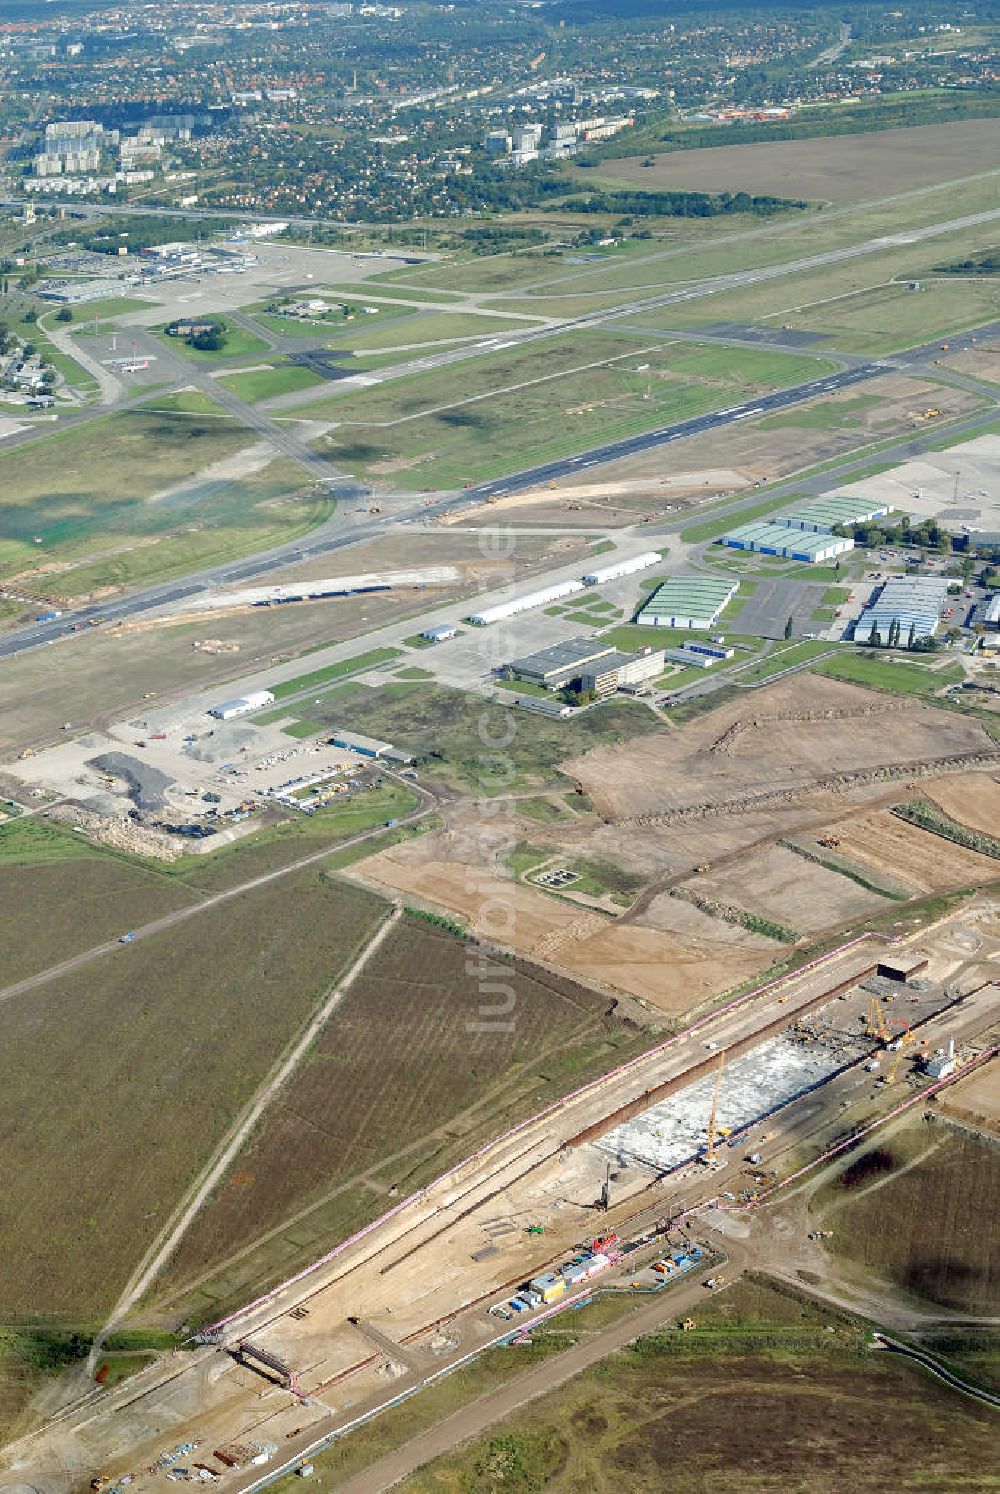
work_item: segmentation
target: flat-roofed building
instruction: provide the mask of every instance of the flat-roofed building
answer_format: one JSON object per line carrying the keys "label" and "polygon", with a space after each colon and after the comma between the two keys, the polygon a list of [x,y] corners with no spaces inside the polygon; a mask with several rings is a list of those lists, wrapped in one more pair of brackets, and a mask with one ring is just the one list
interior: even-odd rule
{"label": "flat-roofed building", "polygon": [[587,668],[615,653],[614,646],[597,638],[575,637],[529,655],[514,659],[507,667],[510,674],[516,679],[552,690],[559,690],[579,679]]}
{"label": "flat-roofed building", "polygon": [[597,696],[606,696],[624,687],[632,687],[645,684],[661,675],[664,668],[665,655],[663,649],[646,649],[634,655],[614,651],[588,667],[581,675],[581,689]]}

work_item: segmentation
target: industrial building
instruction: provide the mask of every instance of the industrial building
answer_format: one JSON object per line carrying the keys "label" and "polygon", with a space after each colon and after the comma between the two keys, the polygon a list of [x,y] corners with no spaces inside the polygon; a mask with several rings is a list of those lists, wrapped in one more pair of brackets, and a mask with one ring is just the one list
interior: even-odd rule
{"label": "industrial building", "polygon": [[412,762],[412,757],[387,742],[360,734],[338,729],[328,740],[329,745],[351,751],[360,756],[375,760],[384,759],[405,764]]}
{"label": "industrial building", "polygon": [[775,515],[773,522],[792,528],[820,533],[829,533],[837,526],[849,527],[887,516],[892,511],[890,505],[884,502],[846,497],[825,497],[806,504],[790,513]]}
{"label": "industrial building", "polygon": [[602,696],[607,695],[624,686],[635,686],[660,676],[664,666],[663,650],[646,649],[636,654],[621,653],[610,644],[598,638],[578,637],[512,661],[505,669],[510,677],[551,691],[557,691],[571,687]]}
{"label": "industrial building", "polygon": [[526,656],[514,659],[506,668],[513,678],[553,691],[561,689],[580,677],[587,667],[616,653],[614,647],[598,638],[576,637]]}
{"label": "industrial building", "polygon": [[245,696],[226,701],[209,708],[208,714],[220,720],[225,721],[238,717],[273,703],[275,698],[271,692],[264,690],[249,693]]}
{"label": "industrial building", "polygon": [[734,657],[736,649],[722,645],[706,644],[691,640],[678,647],[666,650],[666,658],[671,662],[678,663],[686,667],[697,667],[706,668]]}
{"label": "industrial building", "polygon": [[714,626],[719,616],[738,591],[738,582],[705,576],[671,577],[655,589],[636,615],[635,622],[641,626],[692,629],[707,629]]}
{"label": "industrial building", "polygon": [[898,644],[905,648],[910,641],[933,636],[937,630],[948,593],[948,581],[943,578],[908,576],[891,577],[880,590],[876,600],[862,612],[855,625],[854,642],[887,645],[891,628],[898,624]]}
{"label": "industrial building", "polygon": [[568,580],[521,596],[468,615],[468,621],[477,626],[487,626],[535,608],[547,605],[584,590],[582,580]]}
{"label": "industrial building", "polygon": [[590,665],[581,675],[581,687],[583,691],[601,697],[609,695],[622,688],[636,689],[648,684],[663,673],[665,659],[664,650],[645,649],[636,654],[627,654],[616,651]]}
{"label": "industrial building", "polygon": [[584,574],[582,580],[587,585],[597,585],[623,578],[639,572],[659,563],[663,557],[660,552],[651,551],[642,553],[629,559],[598,568]]}
{"label": "industrial building", "polygon": [[457,636],[457,630],[454,625],[446,624],[440,624],[427,629],[421,632],[420,637],[431,643],[441,643]]}
{"label": "industrial building", "polygon": [[854,539],[837,537],[827,532],[809,532],[803,529],[790,527],[776,519],[768,521],[758,521],[739,526],[721,537],[718,543],[728,547],[781,557],[809,564],[820,564],[854,549]]}

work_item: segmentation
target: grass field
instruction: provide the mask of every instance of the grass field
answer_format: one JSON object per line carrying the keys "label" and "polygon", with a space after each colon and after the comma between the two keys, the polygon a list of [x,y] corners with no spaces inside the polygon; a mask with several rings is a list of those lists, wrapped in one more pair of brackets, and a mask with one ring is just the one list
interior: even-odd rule
{"label": "grass field", "polygon": [[129,531],[120,532],[113,540],[98,535],[83,549],[80,562],[57,574],[56,589],[61,593],[77,595],[108,586],[119,587],[167,579],[207,565],[254,553],[308,532],[330,516],[334,503],[325,493],[303,488],[305,474],[295,461],[280,456],[255,474],[220,482],[193,485],[190,501],[159,509],[138,511]]}
{"label": "grass field", "polygon": [[[391,689],[369,689],[360,685],[340,693],[330,707],[310,707],[311,714],[333,725],[385,739],[426,762],[428,772],[451,783],[487,794],[545,785],[555,780],[557,764],[598,744],[626,739],[659,728],[654,715],[640,704],[612,699],[570,721],[552,720],[537,714],[488,703],[459,691],[402,681]],[[503,742],[502,750],[488,745]]]}
{"label": "grass field", "polygon": [[387,306],[376,316],[363,316],[350,323],[332,329],[327,339],[330,347],[337,351],[342,348],[360,351],[420,345],[435,342],[450,342],[470,337],[490,338],[499,337],[508,332],[524,330],[525,322],[505,319],[501,316],[442,310],[420,311],[414,308]]}
{"label": "grass field", "polygon": [[273,686],[271,692],[277,700],[307,690],[312,690],[342,679],[348,675],[369,669],[400,656],[400,650],[390,647],[368,651],[315,671],[301,675]]}
{"label": "grass field", "polygon": [[4,533],[0,543],[0,573],[9,573],[42,560],[79,555],[101,538],[161,534],[179,525],[176,506],[153,509],[144,504],[153,494],[194,477],[200,470],[249,446],[249,433],[233,420],[131,411],[96,420],[84,427],[56,434],[0,455],[0,519]]}
{"label": "grass field", "polygon": [[884,690],[906,694],[926,694],[965,679],[964,672],[959,664],[947,664],[940,668],[929,669],[926,665],[905,662],[905,652],[897,663],[895,659],[885,659],[846,651],[834,658],[816,665],[815,672]]}
{"label": "grass field", "polygon": [[[997,1484],[988,1473],[992,1425],[989,1409],[962,1400],[900,1362],[866,1352],[862,1325],[750,1278],[699,1307],[694,1331],[682,1334],[674,1324],[638,1340],[401,1483],[406,1494],[531,1494],[535,1491],[652,1494],[842,1494],[842,1490],[985,1494]],[[316,1460],[315,1487],[326,1494],[380,1457],[478,1397],[485,1400],[510,1377],[595,1334],[605,1322],[628,1311],[627,1305],[601,1300],[532,1334],[531,1347],[498,1351],[337,1443]],[[292,1494],[293,1477],[275,1484],[276,1494]]]}
{"label": "grass field", "polygon": [[183,338],[165,335],[162,328],[153,329],[166,346],[193,362],[217,365],[253,354],[268,353],[268,343],[238,325],[227,323],[226,345],[220,350],[202,350],[189,345]]}
{"label": "grass field", "polygon": [[139,407],[143,411],[211,415],[227,418],[221,408],[211,397],[193,389],[153,396]]}
{"label": "grass field", "polygon": [[[273,1242],[255,1258],[254,1284],[280,1261],[282,1271],[385,1208],[383,1185],[395,1185],[401,1197],[548,1100],[650,1040],[605,1014],[608,1001],[568,980],[528,967],[504,968],[516,991],[516,1022],[504,1040],[473,1030],[481,999],[477,967],[469,968],[465,942],[417,917],[409,917],[392,933],[362,973],[279,1102],[275,1104],[184,1241],[171,1268],[167,1291],[181,1287],[247,1243],[247,1217],[260,1233],[313,1204],[313,1214],[295,1221],[293,1258],[284,1240],[276,1253]],[[222,1305],[232,1285],[226,1273],[199,1295],[194,1310],[199,1316]],[[248,1284],[245,1260],[240,1267],[241,1290]],[[369,1174],[378,1181],[375,1190],[363,1184]]]}
{"label": "grass field", "polygon": [[320,386],[326,382],[321,376],[306,368],[295,365],[279,364],[273,368],[225,375],[219,381],[245,401],[253,403],[279,395],[288,394]]}
{"label": "grass field", "polygon": [[[562,375],[550,357],[548,344],[469,367],[463,364],[398,381],[326,404],[341,424],[321,442],[321,449],[350,470],[373,477],[390,474],[402,486],[450,486],[499,475],[533,461],[544,460],[718,408],[755,391],[774,388],[829,369],[825,363],[806,357],[787,358],[768,352],[637,343],[622,357],[621,339],[603,335],[553,340],[551,352],[562,360],[573,358]],[[486,391],[474,392],[484,378],[493,375]]]}
{"label": "grass field", "polygon": [[753,684],[769,678],[789,668],[803,664],[816,657],[830,651],[836,645],[820,641],[808,641],[776,648],[762,661],[740,672],[738,679],[741,684]]}
{"label": "grass field", "polygon": [[850,1264],[893,1282],[923,1299],[966,1313],[991,1313],[1000,1289],[1000,1274],[987,1223],[1000,1183],[1000,1159],[990,1146],[943,1126],[932,1130],[911,1128],[857,1155],[813,1199],[810,1207],[819,1227],[834,1230],[828,1248]]}
{"label": "grass field", "polygon": [[[608,331],[588,331],[546,338],[540,346],[544,348],[544,368],[539,357],[539,345],[530,345],[479,356],[461,364],[418,373],[382,386],[332,396],[328,402],[311,401],[307,407],[309,413],[374,425],[430,412],[457,400],[466,401],[481,395],[488,395],[542,378],[550,382],[566,374],[576,375],[587,366],[616,359],[645,361],[642,342]],[[649,346],[662,346],[664,339],[650,336]]]}
{"label": "grass field", "polygon": [[315,871],[291,876],[279,889],[263,888],[101,958],[69,977],[57,978],[5,1004],[3,1053],[0,1057],[0,1127],[7,1138],[0,1164],[0,1190],[6,1202],[0,1227],[5,1268],[0,1286],[0,1316],[4,1320],[51,1318],[88,1322],[107,1309],[141,1254],[240,1107],[376,923],[382,904],[353,887],[334,886]]}

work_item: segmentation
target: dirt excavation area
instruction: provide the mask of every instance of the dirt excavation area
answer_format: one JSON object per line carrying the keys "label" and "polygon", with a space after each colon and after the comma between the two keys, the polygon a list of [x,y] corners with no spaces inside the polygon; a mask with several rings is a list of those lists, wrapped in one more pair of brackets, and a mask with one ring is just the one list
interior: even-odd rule
{"label": "dirt excavation area", "polygon": [[606,821],[637,826],[650,819],[681,823],[718,814],[739,814],[756,806],[782,808],[781,797],[827,787],[839,795],[880,788],[885,780],[875,775],[893,771],[901,780],[909,770],[968,754],[997,756],[995,746],[979,721],[828,678],[799,673],[763,691],[740,695],[678,729],[648,735],[622,746],[598,747],[562,767],[581,786]]}
{"label": "dirt excavation area", "polygon": [[996,881],[998,861],[898,818],[891,808],[919,797],[937,804],[944,827],[1000,823],[1000,752],[977,720],[829,679],[800,675],[759,692],[746,693],[684,724],[593,751],[561,765],[593,808],[542,813],[537,796],[505,800],[505,813],[462,799],[447,806],[444,827],[357,863],[350,874],[381,892],[460,920],[474,935],[639,1002],[669,1020],[691,1012],[786,958],[791,948],[890,912],[909,897]]}

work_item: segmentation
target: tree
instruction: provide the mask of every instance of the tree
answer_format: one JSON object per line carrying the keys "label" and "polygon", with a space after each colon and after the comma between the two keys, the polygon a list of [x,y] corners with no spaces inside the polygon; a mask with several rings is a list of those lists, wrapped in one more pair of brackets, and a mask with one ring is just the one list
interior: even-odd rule
{"label": "tree", "polygon": [[912,651],[915,647],[916,635],[916,622],[911,622],[909,630],[907,648]]}
{"label": "tree", "polygon": [[783,635],[785,640],[789,640],[792,636],[793,628],[793,617],[789,616],[786,622]]}
{"label": "tree", "polygon": [[881,635],[877,627],[872,629],[869,639],[869,645],[873,648],[881,648],[882,644]]}
{"label": "tree", "polygon": [[62,306],[56,314],[56,320],[60,322],[67,323],[73,321],[73,312],[69,306]]}

